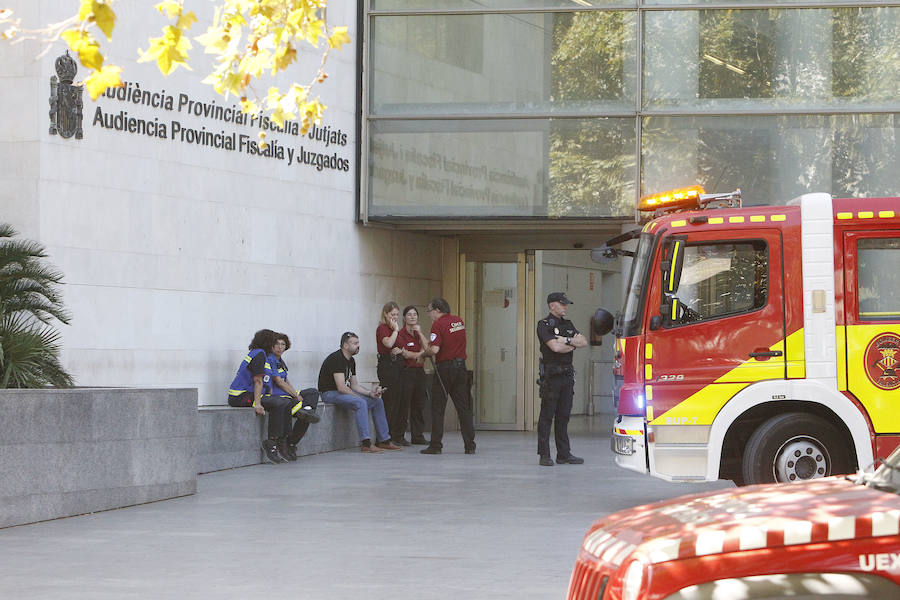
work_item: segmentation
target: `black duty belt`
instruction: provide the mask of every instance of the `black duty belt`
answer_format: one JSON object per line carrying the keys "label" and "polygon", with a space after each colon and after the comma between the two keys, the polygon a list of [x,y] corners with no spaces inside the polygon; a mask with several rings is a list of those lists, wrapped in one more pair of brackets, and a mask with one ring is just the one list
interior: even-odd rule
{"label": "black duty belt", "polygon": [[466,366],[465,359],[456,358],[438,362],[437,365],[452,366],[463,368],[467,367]]}
{"label": "black duty belt", "polygon": [[544,363],[544,367],[546,376],[566,375],[570,375],[574,373],[574,367],[569,364],[562,364]]}

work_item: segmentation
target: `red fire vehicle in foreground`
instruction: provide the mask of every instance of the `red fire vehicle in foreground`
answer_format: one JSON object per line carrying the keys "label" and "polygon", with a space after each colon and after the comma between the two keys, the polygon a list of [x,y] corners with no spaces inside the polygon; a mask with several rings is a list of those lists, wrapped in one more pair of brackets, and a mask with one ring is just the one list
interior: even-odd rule
{"label": "red fire vehicle in foreground", "polygon": [[[785,206],[740,207],[740,192],[716,195],[690,188],[642,199],[641,210],[655,210],[654,218],[641,229],[618,236],[598,251],[602,256],[627,255],[633,259],[624,310],[617,323],[615,394],[618,414],[611,439],[619,466],[669,480],[733,480],[739,484],[797,481],[856,471],[889,454],[900,442],[900,198],[833,199],[827,194],[807,194]],[[613,318],[601,309],[594,321],[610,325],[595,328],[596,333],[608,333]],[[636,251],[624,251],[619,244],[637,238]]]}
{"label": "red fire vehicle in foreground", "polygon": [[622,511],[595,522],[584,539],[569,585],[568,600],[757,600],[830,598],[888,600],[900,597],[900,448],[872,474],[851,478],[829,477],[793,484],[764,484],[685,497]]}

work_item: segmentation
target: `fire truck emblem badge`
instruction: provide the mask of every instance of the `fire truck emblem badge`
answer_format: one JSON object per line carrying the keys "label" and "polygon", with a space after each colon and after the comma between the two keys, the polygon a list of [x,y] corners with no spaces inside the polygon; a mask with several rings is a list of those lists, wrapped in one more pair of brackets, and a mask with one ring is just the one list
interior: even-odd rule
{"label": "fire truck emblem badge", "polygon": [[877,387],[884,390],[894,390],[900,388],[900,376],[898,372],[900,365],[900,335],[892,333],[885,333],[878,336],[870,342],[864,355],[864,366],[869,380]]}
{"label": "fire truck emblem badge", "polygon": [[55,62],[56,75],[50,77],[51,94],[49,100],[50,108],[49,112],[50,122],[49,134],[53,135],[57,134],[64,138],[83,139],[82,116],[83,103],[82,98],[83,86],[72,84],[78,67],[73,59],[66,50],[66,54],[58,57]]}

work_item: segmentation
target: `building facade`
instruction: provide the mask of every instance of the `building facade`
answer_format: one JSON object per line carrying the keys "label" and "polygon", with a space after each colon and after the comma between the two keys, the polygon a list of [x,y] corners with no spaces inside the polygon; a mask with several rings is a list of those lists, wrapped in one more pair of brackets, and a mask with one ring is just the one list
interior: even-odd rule
{"label": "building facade", "polygon": [[[358,331],[366,353],[360,356],[360,380],[375,380],[374,332],[382,303],[392,299],[423,304],[440,292],[440,238],[357,224],[357,55],[352,46],[331,53],[326,67],[331,77],[316,90],[328,108],[321,126],[305,137],[296,129],[266,129],[270,152],[255,152],[260,124],[258,116],[241,116],[236,98],[223,98],[201,82],[211,65],[196,43],[192,55],[193,72],[180,69],[164,78],[153,63],[137,63],[137,51],[167,23],[150,2],[116,3],[118,18],[112,41],[102,43],[108,62],[123,66],[126,86],[92,101],[84,92],[82,139],[51,134],[48,113],[55,59],[66,51],[61,41],[42,56],[38,43],[0,44],[0,112],[5,120],[0,132],[0,221],[11,223],[24,238],[40,240],[48,248],[50,262],[64,273],[63,299],[73,315],[71,325],[61,327],[64,363],[80,386],[197,387],[201,404],[224,404],[228,386],[254,332],[262,327],[287,332],[293,343],[285,357],[295,385],[314,386],[322,359],[338,347],[342,331]],[[6,3],[28,28],[56,22],[77,11],[78,2],[20,0]],[[335,2],[328,12],[329,24],[347,24],[356,41],[356,4]],[[281,82],[312,80],[321,56],[311,50]],[[212,17],[212,2],[190,3],[200,20],[191,31],[198,36]]]}
{"label": "building facade", "polygon": [[[367,0],[360,10],[364,47],[361,219],[406,229],[450,233],[458,243],[457,253],[445,257],[445,270],[458,264],[459,299],[475,329],[476,414],[485,426],[529,427],[534,421],[536,360],[533,323],[544,311],[548,291],[562,289],[574,299],[575,324],[587,329],[593,308],[620,306],[620,266],[591,264],[584,250],[634,224],[637,199],[646,194],[700,183],[709,193],[742,190],[744,205],[781,204],[807,192],[827,192],[839,197],[900,195],[900,7],[890,2],[811,2],[683,0]],[[611,409],[608,375],[612,358],[608,343],[578,354],[575,412],[600,415]]]}
{"label": "building facade", "polygon": [[[347,329],[362,335],[361,379],[374,380],[374,328],[383,302],[423,305],[442,294],[467,322],[476,422],[483,429],[532,429],[537,416],[535,321],[545,314],[548,291],[565,291],[576,303],[570,310],[576,326],[587,332],[593,309],[621,304],[622,265],[592,263],[587,251],[634,224],[636,199],[654,191],[699,183],[711,192],[742,188],[745,204],[782,203],[805,192],[824,191],[839,197],[899,195],[900,7],[888,2],[737,2],[554,0],[363,0],[329,5],[328,23],[349,25],[354,46],[329,55],[327,81],[317,89],[328,109],[323,123],[308,135],[266,127],[269,153],[253,151],[261,120],[237,115],[235,99],[222,99],[200,82],[210,63],[195,48],[193,70],[162,77],[152,64],[138,63],[136,50],[165,23],[149,3],[121,3],[113,42],[104,44],[110,61],[125,66],[126,87],[84,104],[82,140],[49,133],[48,99],[61,43],[41,57],[38,44],[0,45],[0,109],[7,118],[0,139],[0,219],[48,246],[51,261],[65,273],[65,299],[74,319],[64,332],[64,361],[81,385],[198,387],[202,404],[218,404],[254,330],[264,326],[289,333],[294,344],[287,357],[295,384],[313,385],[320,362]],[[577,355],[576,414],[611,415],[611,344],[599,341]],[[52,23],[68,15],[67,2],[15,0],[7,3],[28,24]],[[282,80],[309,81],[318,63],[315,56]],[[196,3],[198,35],[211,17],[210,3]]]}

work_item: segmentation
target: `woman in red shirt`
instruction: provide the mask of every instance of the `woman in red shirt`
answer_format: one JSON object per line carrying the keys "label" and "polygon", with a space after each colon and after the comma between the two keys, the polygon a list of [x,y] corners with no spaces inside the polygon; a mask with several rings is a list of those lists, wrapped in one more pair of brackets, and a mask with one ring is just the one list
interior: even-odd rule
{"label": "woman in red shirt", "polygon": [[399,432],[395,430],[393,416],[396,400],[400,396],[399,378],[403,363],[401,354],[402,350],[396,345],[399,329],[399,307],[396,302],[390,301],[383,306],[380,322],[376,330],[377,351],[378,353],[377,372],[379,383],[383,391],[382,398],[390,430],[391,437],[396,443],[401,444],[400,439],[405,442],[402,428]]}
{"label": "woman in red shirt", "polygon": [[[427,441],[424,436],[424,399],[425,395],[424,350],[428,343],[418,323],[418,312],[414,306],[408,306],[403,309],[404,327],[399,331],[396,343],[402,350],[404,361],[404,367],[400,375],[400,396],[397,401],[397,411],[396,426],[401,435],[399,439],[405,441],[403,436],[408,418],[412,444],[427,445]],[[395,443],[400,443],[397,438],[393,438]]]}

